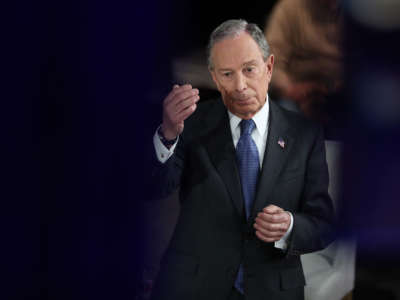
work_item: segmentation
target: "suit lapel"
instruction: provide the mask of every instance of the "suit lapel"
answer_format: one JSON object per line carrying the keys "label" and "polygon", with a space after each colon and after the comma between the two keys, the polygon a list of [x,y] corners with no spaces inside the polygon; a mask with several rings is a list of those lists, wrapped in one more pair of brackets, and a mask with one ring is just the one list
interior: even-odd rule
{"label": "suit lapel", "polygon": [[220,118],[217,119],[215,129],[209,134],[205,144],[211,161],[215,167],[223,181],[231,197],[233,204],[236,208],[240,216],[243,217],[243,201],[240,181],[240,177],[236,161],[236,154],[233,142],[232,135],[229,123],[229,118],[226,109],[221,100],[217,101],[221,101],[221,105],[219,105],[219,112]]}
{"label": "suit lapel", "polygon": [[[266,149],[265,149],[262,169],[258,181],[256,196],[254,203],[250,220],[255,218],[256,214],[269,204],[268,199],[271,193],[282,168],[285,164],[290,153],[295,140],[294,136],[290,129],[291,129],[286,117],[283,114],[281,110],[274,102],[270,101],[270,109],[268,133]],[[283,147],[277,142],[281,139],[284,143]]]}

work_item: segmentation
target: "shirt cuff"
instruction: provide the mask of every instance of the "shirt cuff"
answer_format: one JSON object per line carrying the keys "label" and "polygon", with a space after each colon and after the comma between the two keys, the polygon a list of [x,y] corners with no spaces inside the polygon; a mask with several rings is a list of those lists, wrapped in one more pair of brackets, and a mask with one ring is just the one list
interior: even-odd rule
{"label": "shirt cuff", "polygon": [[159,162],[164,163],[171,157],[174,152],[174,150],[179,140],[179,135],[177,139],[177,140],[169,149],[161,142],[160,137],[159,138],[157,131],[158,131],[158,127],[153,137],[153,142],[155,149],[156,155]]}
{"label": "shirt cuff", "polygon": [[287,241],[292,231],[293,227],[293,215],[289,212],[288,212],[290,216],[291,220],[290,221],[290,225],[287,231],[283,237],[280,240],[276,241],[274,246],[277,248],[284,250],[288,249],[287,248]]}

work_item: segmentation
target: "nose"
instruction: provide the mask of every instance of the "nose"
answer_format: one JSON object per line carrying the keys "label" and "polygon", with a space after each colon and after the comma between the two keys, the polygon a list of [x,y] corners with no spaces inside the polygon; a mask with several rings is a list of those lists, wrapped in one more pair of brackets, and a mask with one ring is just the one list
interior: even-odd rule
{"label": "nose", "polygon": [[241,92],[242,92],[247,88],[246,79],[243,74],[239,73],[238,74],[235,79],[235,87],[236,91]]}

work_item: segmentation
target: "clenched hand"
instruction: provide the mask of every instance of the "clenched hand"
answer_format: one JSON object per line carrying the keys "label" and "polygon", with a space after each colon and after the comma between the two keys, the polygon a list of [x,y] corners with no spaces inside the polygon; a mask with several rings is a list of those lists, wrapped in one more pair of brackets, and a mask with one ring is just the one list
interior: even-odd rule
{"label": "clenched hand", "polygon": [[289,229],[291,220],[290,214],[279,207],[274,205],[269,205],[262,210],[262,211],[258,213],[253,226],[256,230],[256,236],[261,240],[265,242],[275,242],[281,239],[287,231]]}

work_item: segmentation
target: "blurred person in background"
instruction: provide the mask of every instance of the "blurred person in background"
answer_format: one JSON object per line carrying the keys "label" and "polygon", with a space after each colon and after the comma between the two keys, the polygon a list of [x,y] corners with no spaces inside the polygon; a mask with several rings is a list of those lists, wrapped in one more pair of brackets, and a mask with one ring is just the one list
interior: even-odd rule
{"label": "blurred person in background", "polygon": [[271,46],[272,51],[276,54],[276,61],[274,74],[272,78],[270,91],[271,97],[290,109],[297,110],[309,117],[326,123],[330,121],[332,117],[330,109],[331,105],[330,101],[340,101],[338,96],[343,84],[342,18],[340,12],[339,0],[281,0],[276,4],[267,20],[265,35]]}

